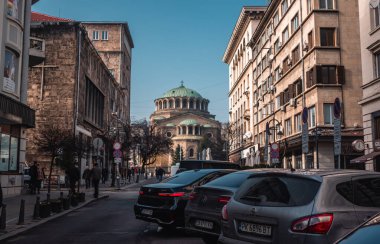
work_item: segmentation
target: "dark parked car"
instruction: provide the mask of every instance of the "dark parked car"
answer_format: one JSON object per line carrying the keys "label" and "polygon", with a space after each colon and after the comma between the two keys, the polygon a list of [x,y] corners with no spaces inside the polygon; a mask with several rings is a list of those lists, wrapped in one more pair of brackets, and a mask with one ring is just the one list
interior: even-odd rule
{"label": "dark parked car", "polygon": [[140,188],[138,199],[134,207],[134,210],[136,218],[151,222],[155,222],[163,227],[170,228],[180,226],[184,226],[184,209],[191,193],[196,186],[200,186],[215,179],[235,171],[236,170],[224,169],[207,169],[203,170],[191,170],[173,176],[159,183],[146,185]]}
{"label": "dark parked car", "polygon": [[234,169],[238,170],[240,169],[240,165],[238,164],[226,161],[210,160],[182,160],[179,165],[179,169],[178,169],[177,173],[180,173],[188,170],[199,169]]}
{"label": "dark parked car", "polygon": [[348,234],[339,240],[336,244],[370,244],[379,243],[380,229],[380,213],[379,213],[361,225],[353,231]]}
{"label": "dark parked car", "polygon": [[229,200],[243,182],[255,171],[260,171],[258,170],[243,170],[245,171],[240,171],[229,174],[212,181],[200,187],[195,188],[185,209],[185,226],[187,230],[201,235],[203,240],[207,243],[216,243],[219,237],[221,230],[221,209]]}
{"label": "dark parked car", "polygon": [[249,177],[230,200],[222,209],[222,234],[218,240],[223,243],[290,243],[294,244],[301,243],[309,244],[320,243],[333,243],[361,223],[380,211],[380,173],[374,172],[354,170],[312,170],[308,171],[302,170],[294,172],[287,170],[272,172],[268,171],[256,173]]}

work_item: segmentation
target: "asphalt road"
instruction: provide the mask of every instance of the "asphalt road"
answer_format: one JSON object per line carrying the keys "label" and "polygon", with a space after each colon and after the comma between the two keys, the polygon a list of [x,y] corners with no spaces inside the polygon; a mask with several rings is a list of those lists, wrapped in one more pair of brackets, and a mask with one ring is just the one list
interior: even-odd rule
{"label": "asphalt road", "polygon": [[137,243],[141,244],[150,243],[158,244],[179,243],[184,244],[203,243],[202,239],[188,235],[181,230],[176,230],[171,232],[162,230],[155,224],[134,219],[133,206],[138,194],[138,188],[131,188],[126,191],[118,192],[111,192],[107,193],[111,197],[90,204],[80,209],[62,217],[46,223],[5,241],[4,243],[25,244],[42,244],[46,243],[50,244],[69,243],[100,243],[104,244],[113,243]]}

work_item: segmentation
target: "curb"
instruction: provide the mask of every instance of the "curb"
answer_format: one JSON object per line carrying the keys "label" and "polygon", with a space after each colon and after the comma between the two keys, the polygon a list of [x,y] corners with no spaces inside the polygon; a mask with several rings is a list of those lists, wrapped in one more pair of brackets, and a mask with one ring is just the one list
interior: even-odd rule
{"label": "curb", "polygon": [[88,201],[80,205],[75,207],[71,207],[70,209],[54,215],[50,217],[40,220],[37,222],[33,222],[29,225],[21,225],[21,228],[11,232],[0,235],[0,241],[5,240],[6,240],[19,234],[25,232],[34,228],[40,225],[48,222],[55,219],[68,214],[74,211],[86,206],[91,203],[104,199],[109,198],[109,195],[104,195],[97,198],[95,198]]}

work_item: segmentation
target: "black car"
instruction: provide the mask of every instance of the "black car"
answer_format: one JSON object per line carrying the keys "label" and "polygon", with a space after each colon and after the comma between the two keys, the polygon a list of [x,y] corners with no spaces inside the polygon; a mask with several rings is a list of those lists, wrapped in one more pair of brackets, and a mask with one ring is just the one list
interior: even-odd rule
{"label": "black car", "polygon": [[338,241],[337,240],[336,244],[358,244],[356,243],[364,244],[368,244],[379,243],[380,223],[380,213],[370,219],[348,234]]}
{"label": "black car", "polygon": [[253,170],[246,170],[232,173],[219,178],[200,187],[195,188],[194,192],[191,194],[190,199],[185,209],[185,226],[186,230],[200,234],[206,243],[216,243],[219,237],[221,230],[221,211],[223,207],[229,200],[242,183],[251,175]]}
{"label": "black car", "polygon": [[181,173],[167,179],[166,179],[160,183],[147,185],[140,187],[139,196],[134,208],[136,218],[150,222],[154,222],[165,228],[182,227],[184,226],[184,210],[191,193],[195,187],[200,186],[220,177],[230,173],[235,172],[235,170],[227,169],[204,169],[200,170],[192,170]]}
{"label": "black car", "polygon": [[227,161],[211,160],[182,160],[179,165],[179,168],[176,173],[180,173],[188,170],[201,169],[233,169],[240,170],[240,165],[238,164]]}

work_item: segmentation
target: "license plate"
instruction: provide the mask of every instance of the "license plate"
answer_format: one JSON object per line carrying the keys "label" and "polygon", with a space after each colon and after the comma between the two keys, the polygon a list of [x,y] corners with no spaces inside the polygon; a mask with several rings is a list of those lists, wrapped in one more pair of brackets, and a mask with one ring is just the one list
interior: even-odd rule
{"label": "license plate", "polygon": [[153,210],[149,209],[142,209],[141,212],[141,214],[147,215],[151,216],[153,214]]}
{"label": "license plate", "polygon": [[240,231],[248,233],[253,233],[255,234],[267,236],[271,236],[271,226],[255,224],[251,223],[241,222],[239,227]]}
{"label": "license plate", "polygon": [[212,229],[213,227],[213,222],[211,222],[203,220],[196,220],[195,222],[195,226],[202,228],[208,229]]}

